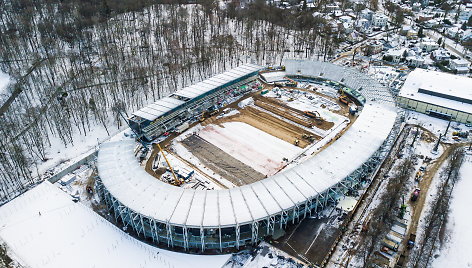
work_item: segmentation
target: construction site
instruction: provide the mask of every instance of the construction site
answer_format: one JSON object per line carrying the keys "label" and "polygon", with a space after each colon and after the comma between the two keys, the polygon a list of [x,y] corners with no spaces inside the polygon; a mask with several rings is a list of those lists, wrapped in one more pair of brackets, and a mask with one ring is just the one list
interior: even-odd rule
{"label": "construction site", "polygon": [[[160,143],[154,145],[153,149],[142,163],[150,174],[165,182],[185,188],[202,189],[225,189],[252,183],[273,175],[282,170],[294,161],[299,159],[328,135],[336,137],[356,119],[355,113],[349,113],[349,103],[343,103],[339,100],[340,94],[333,88],[330,96],[317,91],[317,85],[296,82],[291,86],[276,86],[254,81],[250,86],[252,90],[235,101],[223,107],[216,108],[210,112],[204,112],[196,123],[183,125],[188,129],[179,129]],[[330,88],[319,84],[318,87]]]}
{"label": "construction site", "polygon": [[[256,245],[263,240],[279,239],[288,245],[307,247],[306,252],[313,252],[315,258],[323,261],[339,236],[342,225],[336,223],[324,237],[317,237],[320,228],[326,229],[326,222],[316,222],[317,229],[310,228],[313,224],[294,225],[304,220],[327,216],[328,222],[336,221],[341,212],[333,214],[332,210],[342,200],[355,194],[370,184],[370,176],[384,159],[396,134],[394,126],[397,120],[393,99],[387,90],[374,80],[350,69],[322,62],[292,60],[285,63],[285,67],[275,70],[249,64],[241,66],[173,93],[135,112],[128,122],[133,133],[127,133],[123,139],[102,144],[98,153],[96,190],[118,225],[131,230],[138,237],[158,246],[194,253],[210,253],[217,254]],[[318,245],[315,251],[311,249],[316,240]],[[291,241],[298,236],[298,242]]]}

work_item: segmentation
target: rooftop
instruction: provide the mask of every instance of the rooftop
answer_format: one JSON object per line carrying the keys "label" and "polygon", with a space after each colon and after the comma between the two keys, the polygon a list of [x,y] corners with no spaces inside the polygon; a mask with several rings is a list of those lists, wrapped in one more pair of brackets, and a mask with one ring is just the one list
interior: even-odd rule
{"label": "rooftop", "polygon": [[464,76],[460,76],[442,72],[432,71],[418,68],[409,74],[400,92],[400,96],[453,109],[460,110],[468,113],[472,113],[472,79]]}

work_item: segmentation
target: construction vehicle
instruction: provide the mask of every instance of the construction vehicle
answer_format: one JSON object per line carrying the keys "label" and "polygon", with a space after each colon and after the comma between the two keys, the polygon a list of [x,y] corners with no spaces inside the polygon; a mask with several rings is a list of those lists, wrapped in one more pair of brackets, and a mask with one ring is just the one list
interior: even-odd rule
{"label": "construction vehicle", "polygon": [[314,135],[303,134],[302,136],[305,140],[306,139],[311,142],[314,142],[315,140],[316,139]]}
{"label": "construction vehicle", "polygon": [[219,111],[218,107],[212,106],[211,107],[204,111],[202,113],[200,117],[199,121],[202,122],[207,118],[217,114]]}
{"label": "construction vehicle", "polygon": [[308,117],[313,118],[318,121],[323,121],[323,119],[320,115],[319,112],[315,111],[306,111],[305,110],[304,115]]}
{"label": "construction vehicle", "polygon": [[182,180],[176,176],[173,169],[163,151],[160,145],[161,144],[157,144],[158,148],[159,148],[160,152],[164,158],[173,176],[174,180],[172,182],[173,185],[178,186],[182,185],[184,182],[184,180]]}
{"label": "construction vehicle", "polygon": [[349,99],[346,95],[342,95],[338,98],[340,102],[346,105],[349,105],[350,104],[350,100]]}
{"label": "construction vehicle", "polygon": [[413,203],[414,202],[418,200],[420,193],[420,189],[418,188],[416,188],[413,192],[410,199]]}
{"label": "construction vehicle", "polygon": [[200,122],[202,122],[206,119],[205,115],[205,111],[203,111],[199,119]]}
{"label": "construction vehicle", "polygon": [[423,176],[423,172],[421,170],[417,171],[417,172],[415,176],[415,181],[418,182],[420,181]]}
{"label": "construction vehicle", "polygon": [[461,138],[467,138],[469,133],[467,132],[454,131],[453,133],[452,131],[452,135],[455,136],[457,136]]}
{"label": "construction vehicle", "polygon": [[285,86],[290,87],[297,87],[298,83],[292,79],[291,79],[287,77],[283,77],[287,80],[289,81],[285,83]]}
{"label": "construction vehicle", "polygon": [[215,115],[219,112],[219,110],[216,106],[212,106],[208,108],[207,111],[208,117]]}
{"label": "construction vehicle", "polygon": [[407,242],[407,249],[411,249],[413,248],[415,244],[416,236],[415,234],[411,233]]}

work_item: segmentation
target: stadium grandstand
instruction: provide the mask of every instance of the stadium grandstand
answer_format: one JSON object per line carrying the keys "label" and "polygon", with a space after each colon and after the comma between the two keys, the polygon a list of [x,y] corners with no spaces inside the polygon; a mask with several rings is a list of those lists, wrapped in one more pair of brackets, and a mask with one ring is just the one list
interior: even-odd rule
{"label": "stadium grandstand", "polygon": [[[300,79],[321,79],[349,87],[354,94],[360,94],[359,99],[364,99],[362,110],[356,120],[346,132],[328,147],[300,164],[269,177],[251,184],[224,190],[199,190],[179,188],[156,179],[143,169],[134,155],[135,140],[128,140],[109,142],[101,145],[98,156],[97,165],[99,177],[97,181],[97,189],[117,221],[134,230],[138,235],[159,245],[178,247],[191,252],[221,252],[229,248],[239,248],[257,243],[266,237],[310,215],[316,215],[328,206],[335,203],[347,193],[358,188],[364,183],[368,183],[370,174],[376,170],[393,143],[399,128],[393,126],[399,123],[393,98],[388,89],[373,79],[353,70],[329,63],[304,60],[285,60],[286,75]],[[150,129],[152,121],[158,130],[164,113],[177,115],[188,109],[189,101],[202,99],[196,95],[188,95],[187,99],[168,111],[148,116],[141,113],[135,113],[135,123],[147,121],[136,128],[149,139],[160,132]],[[253,78],[261,67],[250,65],[233,83],[243,82]],[[212,89],[204,89],[201,94],[206,94]],[[173,96],[183,96],[177,91]]]}
{"label": "stadium grandstand", "polygon": [[128,120],[130,126],[140,138],[146,141],[150,141],[188,120],[196,117],[206,110],[218,103],[226,95],[246,84],[256,79],[258,74],[262,67],[254,64],[246,64],[220,74],[191,86],[186,87],[175,92],[169,96],[161,99],[133,113],[132,117]]}

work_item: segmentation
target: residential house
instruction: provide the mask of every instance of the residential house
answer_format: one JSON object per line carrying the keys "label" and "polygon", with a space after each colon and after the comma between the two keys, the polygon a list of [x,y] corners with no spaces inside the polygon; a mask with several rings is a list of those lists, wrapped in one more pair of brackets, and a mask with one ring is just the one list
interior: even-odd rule
{"label": "residential house", "polygon": [[469,67],[470,63],[466,60],[462,59],[455,59],[449,61],[449,66],[451,69],[452,70],[457,73],[468,73],[469,71]]}

